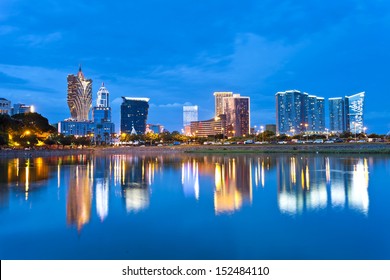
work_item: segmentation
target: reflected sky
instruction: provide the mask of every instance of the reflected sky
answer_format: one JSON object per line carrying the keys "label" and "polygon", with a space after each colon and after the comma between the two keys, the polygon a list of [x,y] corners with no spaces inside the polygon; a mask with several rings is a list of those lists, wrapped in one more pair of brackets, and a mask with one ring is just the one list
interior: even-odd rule
{"label": "reflected sky", "polygon": [[[308,157],[285,155],[276,157],[262,156],[253,157],[243,156],[183,156],[178,158],[157,156],[113,155],[105,157],[95,157],[81,155],[61,158],[12,159],[2,162],[2,205],[7,204],[5,196],[11,190],[24,193],[27,201],[32,187],[37,188],[43,187],[50,176],[56,173],[58,187],[66,184],[67,192],[67,222],[79,229],[89,221],[92,200],[94,196],[98,218],[103,222],[109,214],[110,188],[115,188],[118,195],[124,201],[126,212],[135,212],[147,209],[150,205],[151,188],[155,177],[163,174],[166,167],[174,167],[175,174],[181,178],[181,186],[185,197],[192,197],[199,201],[202,194],[201,177],[213,177],[212,186],[205,186],[213,189],[213,205],[215,214],[231,213],[241,209],[245,205],[256,203],[253,199],[253,188],[277,188],[277,201],[280,212],[293,215],[307,211],[323,209],[329,207],[353,209],[367,215],[369,208],[369,166],[367,157],[330,157],[326,156]],[[273,170],[276,169],[276,186],[265,183]],[[55,169],[51,168],[55,164]]]}
{"label": "reflected sky", "polygon": [[[334,222],[346,215],[353,221],[357,216],[368,221],[370,216],[375,220],[375,227],[381,225],[380,215],[386,215],[387,196],[380,193],[388,190],[380,183],[388,176],[390,168],[389,158],[381,156],[276,155],[130,155],[112,155],[103,156],[81,155],[64,157],[0,159],[0,221],[6,222],[0,231],[0,235],[13,236],[22,228],[31,232],[55,227],[62,234],[73,231],[80,238],[93,230],[98,236],[115,227],[117,231],[131,232],[142,230],[141,236],[150,234],[150,229],[155,223],[159,231],[163,228],[169,232],[169,228],[185,232],[188,227],[194,233],[203,228],[212,228],[223,221],[236,223],[234,227],[228,224],[214,229],[216,235],[229,233],[226,238],[238,230],[249,231],[255,229],[254,234],[264,234],[265,229],[271,239],[291,221],[298,228],[302,227],[297,219],[313,217],[312,223],[327,216],[323,223],[344,227],[345,221]],[[267,227],[257,224],[258,218],[268,222]],[[193,223],[197,227],[191,229]]]}

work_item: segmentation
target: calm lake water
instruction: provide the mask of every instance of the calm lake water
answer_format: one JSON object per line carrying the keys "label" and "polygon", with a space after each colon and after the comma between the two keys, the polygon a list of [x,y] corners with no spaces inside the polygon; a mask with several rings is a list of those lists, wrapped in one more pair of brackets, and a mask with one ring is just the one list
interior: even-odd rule
{"label": "calm lake water", "polygon": [[390,259],[390,156],[278,155],[127,155],[97,156],[85,155],[45,158],[0,159],[0,259],[364,259]]}

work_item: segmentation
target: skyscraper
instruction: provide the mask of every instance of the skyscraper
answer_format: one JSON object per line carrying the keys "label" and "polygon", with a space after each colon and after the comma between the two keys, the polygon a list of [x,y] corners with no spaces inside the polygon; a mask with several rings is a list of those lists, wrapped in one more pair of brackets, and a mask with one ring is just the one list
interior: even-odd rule
{"label": "skyscraper", "polygon": [[294,90],[289,90],[284,92],[277,92],[275,96],[276,98],[276,110],[277,132],[278,134],[295,133],[299,133],[304,131],[305,127],[301,124],[305,123],[305,117],[304,110],[305,112],[304,99],[303,101],[304,95],[300,91]]}
{"label": "skyscraper", "polygon": [[239,136],[250,135],[250,97],[244,97],[239,94],[234,94],[230,97],[223,97],[223,114],[226,115],[226,131],[228,136],[232,136],[234,137]]}
{"label": "skyscraper", "polygon": [[99,89],[97,93],[97,99],[96,106],[99,107],[110,107],[109,104],[109,92],[105,87],[103,82],[101,87]]}
{"label": "skyscraper", "polygon": [[233,96],[233,92],[214,92],[215,100],[215,115],[216,117],[224,113],[223,108],[223,98],[227,97],[231,97]]}
{"label": "skyscraper", "polygon": [[71,114],[71,118],[77,121],[84,121],[89,119],[89,112],[91,108],[92,104],[92,80],[85,78],[80,65],[78,75],[69,74],[67,78],[68,84],[68,88],[67,101]]}
{"label": "skyscraper", "polygon": [[324,131],[325,129],[325,99],[321,97],[316,97],[318,96],[303,94],[307,96],[303,98],[306,109],[304,113],[305,115],[305,121],[308,125],[306,130],[315,133],[320,133]]}
{"label": "skyscraper", "polygon": [[288,90],[288,91],[276,93],[276,109],[277,129],[277,133],[282,134],[295,134],[309,131],[313,133],[323,132],[325,129],[325,107],[324,98],[294,90]]}
{"label": "skyscraper", "polygon": [[345,116],[346,130],[355,133],[360,133],[364,132],[363,115],[363,108],[364,102],[365,92],[361,92],[347,97],[345,97]]}
{"label": "skyscraper", "polygon": [[111,121],[111,107],[109,107],[109,92],[102,82],[102,85],[97,92],[97,96],[96,105],[93,109],[92,112],[94,124],[94,137],[95,143],[99,144],[103,142],[107,144],[111,142],[111,136],[115,131],[115,125]]}
{"label": "skyscraper", "polygon": [[345,114],[344,112],[345,108],[344,103],[344,99],[341,97],[338,97],[334,98],[330,98],[328,99],[329,103],[329,111],[330,131],[332,132],[341,133],[346,130],[345,125]]}
{"label": "skyscraper", "polygon": [[146,129],[146,125],[148,113],[149,104],[148,103],[150,99],[148,98],[140,98],[126,97],[122,97],[123,101],[121,105],[121,132],[130,134],[134,128],[137,134],[144,134]]}
{"label": "skyscraper", "polygon": [[198,121],[198,106],[194,105],[196,106],[183,106],[183,126],[185,127],[190,125],[192,121]]}
{"label": "skyscraper", "polygon": [[361,92],[350,96],[345,96],[345,98],[338,97],[336,98],[329,98],[329,111],[330,127],[330,131],[335,132],[341,132],[348,131],[354,133],[360,133],[364,132],[363,115],[363,109],[365,92]]}

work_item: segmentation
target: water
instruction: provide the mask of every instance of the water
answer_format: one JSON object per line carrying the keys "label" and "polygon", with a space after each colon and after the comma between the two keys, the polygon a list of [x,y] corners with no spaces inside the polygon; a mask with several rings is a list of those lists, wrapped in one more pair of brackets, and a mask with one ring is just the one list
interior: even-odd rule
{"label": "water", "polygon": [[337,259],[390,259],[390,187],[387,180],[390,173],[390,156],[258,155],[201,156],[193,155],[132,155],[128,154],[96,157],[88,155],[25,159],[0,159],[0,259]]}

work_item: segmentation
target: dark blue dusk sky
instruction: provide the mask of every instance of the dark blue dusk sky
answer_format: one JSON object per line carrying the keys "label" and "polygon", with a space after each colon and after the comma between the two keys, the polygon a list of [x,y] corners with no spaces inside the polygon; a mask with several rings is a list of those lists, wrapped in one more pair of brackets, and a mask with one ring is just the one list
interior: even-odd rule
{"label": "dark blue dusk sky", "polygon": [[389,67],[390,57],[390,1],[334,1],[216,0],[201,1],[181,0],[130,0],[126,1],[74,0],[61,1],[49,0],[0,0],[0,96],[17,103],[33,104],[38,112],[54,123],[71,116],[66,102],[68,74],[77,72],[80,63],[86,77],[93,79],[93,103],[102,81],[110,92],[114,120],[118,131],[121,96],[150,97],[149,123],[161,123],[170,131],[182,129],[182,105],[199,105],[199,119],[213,118],[214,108],[213,91],[232,91],[251,98],[251,126],[275,123],[275,92],[295,89],[326,98],[343,96],[365,91],[365,124],[368,128],[367,132],[387,133],[390,129]]}

